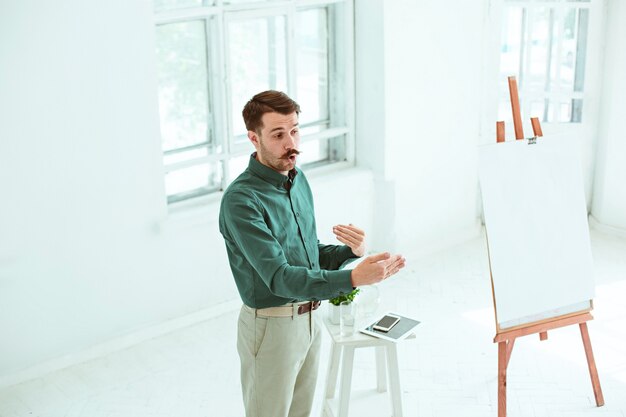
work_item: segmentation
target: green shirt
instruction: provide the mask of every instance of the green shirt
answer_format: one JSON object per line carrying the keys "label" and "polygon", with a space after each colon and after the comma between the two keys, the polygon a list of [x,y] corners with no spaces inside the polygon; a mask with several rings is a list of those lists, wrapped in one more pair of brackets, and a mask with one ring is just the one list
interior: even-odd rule
{"label": "green shirt", "polygon": [[296,167],[288,177],[258,162],[253,154],[250,159],[248,167],[227,189],[221,201],[219,220],[220,233],[224,236],[231,269],[243,303],[254,308],[272,307],[299,301],[327,299],[352,291],[351,270],[337,270],[346,260],[355,257],[350,248],[344,245],[321,245],[317,238],[313,200],[310,187],[303,173]]}

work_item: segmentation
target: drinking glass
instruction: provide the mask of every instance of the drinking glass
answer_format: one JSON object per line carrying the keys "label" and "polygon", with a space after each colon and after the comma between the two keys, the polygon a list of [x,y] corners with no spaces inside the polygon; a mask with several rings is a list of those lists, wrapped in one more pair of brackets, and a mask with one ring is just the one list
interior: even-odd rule
{"label": "drinking glass", "polygon": [[340,303],[340,330],[342,336],[350,336],[354,334],[355,328],[355,306],[353,302],[349,301],[345,301]]}

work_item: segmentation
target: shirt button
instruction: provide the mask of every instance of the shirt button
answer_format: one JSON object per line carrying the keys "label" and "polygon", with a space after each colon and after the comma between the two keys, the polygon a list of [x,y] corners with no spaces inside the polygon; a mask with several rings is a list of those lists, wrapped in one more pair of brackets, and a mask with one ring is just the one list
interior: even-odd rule
{"label": "shirt button", "polygon": [[296,214],[297,217],[300,217],[300,213],[298,211]]}

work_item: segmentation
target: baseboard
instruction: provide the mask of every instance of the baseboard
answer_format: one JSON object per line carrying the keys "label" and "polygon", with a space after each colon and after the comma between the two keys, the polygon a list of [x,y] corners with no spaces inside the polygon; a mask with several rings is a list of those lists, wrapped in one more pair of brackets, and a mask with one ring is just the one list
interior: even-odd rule
{"label": "baseboard", "polygon": [[624,229],[604,224],[597,220],[591,213],[588,217],[591,228],[598,231],[606,234],[624,238],[626,238],[626,229]]}
{"label": "baseboard", "polygon": [[121,350],[131,347],[137,344],[189,326],[197,324],[229,312],[236,311],[241,305],[240,299],[234,299],[175,319],[169,320],[105,342],[71,354],[49,360],[17,372],[0,376],[0,388],[6,387],[41,377],[47,374]]}

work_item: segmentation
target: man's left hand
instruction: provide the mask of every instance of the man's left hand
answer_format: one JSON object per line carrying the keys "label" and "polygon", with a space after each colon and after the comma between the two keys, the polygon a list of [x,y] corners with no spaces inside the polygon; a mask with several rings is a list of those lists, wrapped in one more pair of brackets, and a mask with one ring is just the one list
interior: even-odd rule
{"label": "man's left hand", "polygon": [[333,227],[333,232],[339,241],[350,247],[355,256],[362,257],[365,253],[366,248],[365,243],[365,232],[361,229],[351,224],[347,225],[337,225]]}

